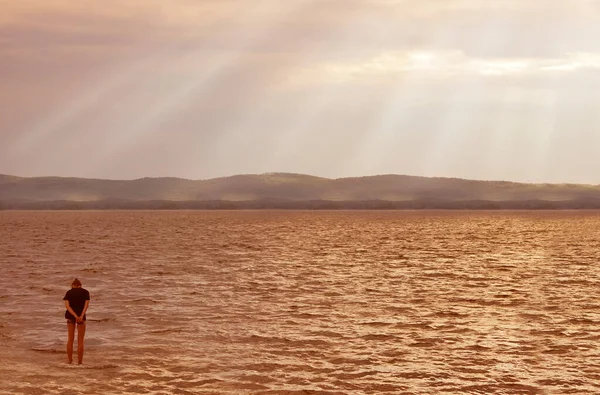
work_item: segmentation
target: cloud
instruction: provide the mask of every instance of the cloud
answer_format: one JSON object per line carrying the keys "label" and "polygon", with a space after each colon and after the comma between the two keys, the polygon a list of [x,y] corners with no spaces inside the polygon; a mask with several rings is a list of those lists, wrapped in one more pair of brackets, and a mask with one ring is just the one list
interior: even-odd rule
{"label": "cloud", "polygon": [[400,52],[386,51],[371,58],[355,62],[326,62],[304,70],[293,78],[297,81],[320,83],[324,80],[335,81],[341,83],[367,81],[380,78],[393,79],[401,75],[416,78],[445,79],[463,75],[500,76],[519,76],[517,77],[548,75],[562,73],[571,73],[588,70],[600,70],[600,53],[567,53],[563,58],[470,58],[460,51],[430,51],[419,50],[415,51]]}
{"label": "cloud", "polygon": [[129,52],[169,47],[187,51],[238,51],[269,53],[275,52],[301,54],[319,61],[343,60],[375,55],[386,51],[397,52],[416,51],[446,52],[459,51],[473,58],[557,58],[567,53],[600,53],[600,17],[597,2],[586,0],[563,1],[505,0],[501,2],[473,0],[291,0],[286,2],[267,0],[250,6],[244,0],[173,0],[167,4],[158,0],[108,0],[101,3],[88,0],[77,1],[4,0],[3,13],[0,19],[1,54],[10,61],[15,52],[31,52],[42,49],[47,50],[81,52],[84,56],[93,51],[100,59]]}
{"label": "cloud", "polygon": [[[468,145],[485,146],[489,136],[491,147],[518,147],[514,168],[529,161],[527,152],[546,144],[550,153],[558,147],[569,151],[565,158],[577,157],[577,150],[587,150],[564,137],[575,131],[587,139],[598,119],[594,108],[600,99],[600,14],[597,1],[513,0],[268,0],[257,2],[237,0],[79,0],[0,0],[0,141],[0,171],[26,175],[45,173],[133,177],[156,174],[201,177],[253,171],[303,171],[331,176],[385,172],[427,172],[460,170],[466,176],[469,163],[451,166],[467,155]],[[489,165],[502,167],[499,151]],[[501,178],[520,175],[516,169]],[[164,147],[166,159],[158,161]],[[444,160],[445,145],[450,159]]]}

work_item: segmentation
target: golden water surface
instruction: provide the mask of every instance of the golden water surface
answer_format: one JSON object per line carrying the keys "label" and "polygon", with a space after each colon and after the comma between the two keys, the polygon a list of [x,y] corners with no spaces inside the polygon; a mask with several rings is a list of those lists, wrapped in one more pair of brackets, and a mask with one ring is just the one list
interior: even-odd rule
{"label": "golden water surface", "polygon": [[[0,394],[277,394],[600,394],[600,212],[311,212],[307,211],[173,212],[109,211],[105,212],[0,212]],[[74,276],[79,277],[92,296],[88,317],[84,366],[66,365],[64,307],[62,298]]]}

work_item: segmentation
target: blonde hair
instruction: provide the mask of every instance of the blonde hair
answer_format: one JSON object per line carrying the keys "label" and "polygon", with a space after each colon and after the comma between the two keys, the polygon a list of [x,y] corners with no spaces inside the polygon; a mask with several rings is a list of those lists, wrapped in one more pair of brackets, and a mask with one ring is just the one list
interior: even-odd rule
{"label": "blonde hair", "polygon": [[74,287],[78,287],[82,286],[82,285],[81,281],[77,278],[75,278],[72,283],[71,285]]}

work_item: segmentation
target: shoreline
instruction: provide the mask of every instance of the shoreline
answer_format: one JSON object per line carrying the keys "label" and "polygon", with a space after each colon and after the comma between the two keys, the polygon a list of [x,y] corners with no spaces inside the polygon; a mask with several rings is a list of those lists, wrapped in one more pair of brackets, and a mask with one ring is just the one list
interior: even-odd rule
{"label": "shoreline", "polygon": [[0,211],[63,211],[67,210],[90,211],[130,210],[175,211],[193,210],[204,211],[249,210],[324,211],[353,211],[383,211],[387,210],[396,211],[431,210],[466,211],[504,211],[511,210],[526,211],[531,210],[568,211],[600,210],[600,200],[575,200],[555,201],[539,200],[505,201],[472,200],[468,201],[434,200],[389,201],[381,200],[353,201],[334,201],[322,200],[300,201],[271,200],[231,201],[181,201],[159,200],[138,201],[126,200],[74,201],[0,201]]}

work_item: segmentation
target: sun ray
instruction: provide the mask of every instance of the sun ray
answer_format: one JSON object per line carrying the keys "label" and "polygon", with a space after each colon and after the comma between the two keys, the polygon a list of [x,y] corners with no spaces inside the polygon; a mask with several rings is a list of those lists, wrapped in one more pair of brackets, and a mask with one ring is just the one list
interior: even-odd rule
{"label": "sun ray", "polygon": [[[242,51],[230,50],[215,50],[210,53],[210,62],[203,62],[207,49],[193,49],[194,42],[188,36],[171,42],[168,46],[158,49],[149,49],[135,61],[122,64],[104,72],[104,76],[90,86],[80,95],[34,124],[28,131],[20,136],[11,148],[11,153],[16,156],[23,155],[34,147],[38,147],[70,126],[83,123],[83,119],[101,103],[105,103],[116,98],[118,92],[125,93],[116,99],[124,106],[135,104],[135,92],[122,92],[126,86],[137,83],[146,97],[155,96],[156,92],[152,92],[153,81],[148,78],[166,78],[177,73],[182,65],[201,63],[199,68],[201,72],[191,73],[193,78],[172,82],[167,93],[152,100],[152,106],[141,112],[111,124],[111,129],[103,131],[107,138],[103,140],[106,147],[105,157],[127,149],[144,135],[152,132],[153,127],[166,120],[193,97],[197,97],[218,85],[220,76],[252,50],[252,46],[266,36],[285,20],[285,15],[290,15],[314,0],[302,0],[295,3],[275,6],[268,2],[258,4],[249,11],[238,15],[240,25],[258,23],[263,16],[271,14],[275,19],[265,24],[259,29],[253,29],[251,34],[246,30],[239,28],[235,31],[227,31],[222,34],[237,45],[242,47]],[[98,158],[96,163],[91,163],[92,167],[98,167],[106,159]],[[156,70],[156,65],[162,65],[163,70]],[[175,61],[179,55],[181,62]]]}
{"label": "sun ray", "polygon": [[[273,145],[278,148],[262,158],[263,169],[284,168],[286,159],[294,155],[298,147],[320,133],[315,127],[321,117],[327,113],[329,107],[342,97],[347,88],[343,83],[339,83],[334,80],[321,81],[309,96],[302,93],[306,83],[312,84],[312,81],[301,81],[302,68],[311,69],[311,60],[304,60],[294,67],[290,67],[289,74],[281,83],[284,94],[296,97],[296,106],[293,113],[286,114],[288,118],[280,130],[272,137]],[[268,100],[263,100],[248,107],[233,125],[229,128],[230,132],[221,138],[218,143],[217,150],[222,151],[231,146],[234,141],[243,144],[250,132],[270,125],[265,125],[262,116],[270,106],[276,104]],[[323,41],[334,42],[340,47],[344,48],[351,45],[353,37],[348,33],[355,29],[359,29],[364,22],[360,20],[346,20],[331,36],[323,37]],[[292,172],[297,170],[291,167],[283,170]],[[277,94],[273,94],[270,100],[277,100]],[[310,58],[312,53],[305,55]]]}
{"label": "sun ray", "polygon": [[[119,126],[120,136],[114,139],[110,150],[112,154],[125,150],[144,136],[144,139],[161,130],[154,128],[172,117],[183,107],[188,106],[192,100],[201,100],[210,102],[210,97],[205,96],[219,85],[221,79],[231,68],[239,66],[244,57],[252,53],[253,47],[278,29],[286,21],[287,17],[310,5],[315,0],[301,0],[291,4],[280,4],[274,9],[273,4],[268,2],[258,3],[249,13],[239,14],[239,25],[256,23],[262,21],[262,27],[253,29],[250,35],[247,30],[240,28],[236,31],[226,33],[227,39],[243,49],[239,50],[224,50],[211,52],[210,63],[203,62],[205,53],[204,49],[191,50],[182,55],[189,60],[181,64],[195,64],[202,63],[198,67],[198,72],[190,72],[191,78],[185,78],[177,83],[173,81],[166,94],[156,99],[152,104],[152,108],[142,116],[138,116],[133,120],[126,120]],[[168,66],[162,75],[167,75],[175,73],[179,70],[179,64],[173,64]],[[226,142],[231,139],[227,131],[223,129],[219,141]],[[261,20],[268,14],[272,14],[272,20],[265,22]]]}
{"label": "sun ray", "polygon": [[[487,149],[486,155],[493,155],[490,151],[497,149],[504,150],[503,146],[488,145],[478,147],[476,159],[466,158],[459,152],[474,152],[466,146],[468,133],[485,134],[487,125],[481,113],[476,112],[472,109],[493,105],[494,100],[489,98],[493,93],[490,89],[493,85],[489,77],[468,73],[463,80],[457,79],[452,80],[457,83],[456,88],[446,97],[440,114],[431,114],[438,118],[437,128],[427,150],[423,156],[423,174],[431,176],[441,175],[446,176],[465,176],[468,172],[468,168],[476,168],[482,164],[480,158],[485,157],[480,150]],[[490,40],[489,35],[496,36],[500,34],[512,36],[511,30],[499,33],[496,29],[484,32],[475,40],[481,44]],[[452,167],[462,170],[447,174],[443,169]],[[480,125],[481,130],[473,130],[482,119],[484,123]],[[485,97],[488,103],[473,102]],[[479,163],[459,163],[462,162],[472,162],[474,159]],[[523,67],[519,64],[510,67]]]}

